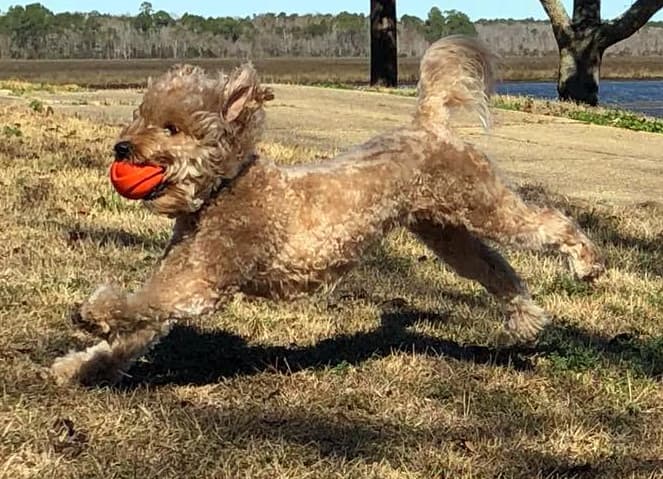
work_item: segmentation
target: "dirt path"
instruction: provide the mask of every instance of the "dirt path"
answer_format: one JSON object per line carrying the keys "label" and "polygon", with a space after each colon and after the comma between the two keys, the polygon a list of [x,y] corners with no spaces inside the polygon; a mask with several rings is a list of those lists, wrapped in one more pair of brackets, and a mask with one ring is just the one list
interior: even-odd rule
{"label": "dirt path", "polygon": [[[462,133],[489,153],[503,170],[516,180],[543,184],[552,190],[567,195],[619,203],[663,201],[663,135],[634,132],[622,129],[583,124],[572,120],[496,110],[493,129],[487,134],[467,120],[459,122]],[[295,86],[277,85],[275,89],[276,98],[268,110],[268,127],[266,139],[276,141],[296,136],[303,146],[324,150],[339,150],[366,139],[376,133],[395,128],[409,120],[415,99],[390,95]],[[38,98],[46,104],[99,121],[122,122],[129,118],[140,97],[137,91],[118,90],[56,94],[33,91],[28,98]],[[0,101],[29,101],[27,96],[19,99],[0,92]]]}

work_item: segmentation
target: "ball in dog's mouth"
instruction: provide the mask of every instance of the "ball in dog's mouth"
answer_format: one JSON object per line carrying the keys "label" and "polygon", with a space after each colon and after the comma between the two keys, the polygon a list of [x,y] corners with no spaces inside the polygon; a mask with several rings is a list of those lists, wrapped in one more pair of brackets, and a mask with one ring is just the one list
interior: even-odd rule
{"label": "ball in dog's mouth", "polygon": [[118,193],[126,198],[135,200],[144,199],[153,199],[166,188],[165,180],[165,171],[163,167],[147,164],[139,165],[125,161],[118,160],[113,162],[110,169],[110,176],[111,182]]}

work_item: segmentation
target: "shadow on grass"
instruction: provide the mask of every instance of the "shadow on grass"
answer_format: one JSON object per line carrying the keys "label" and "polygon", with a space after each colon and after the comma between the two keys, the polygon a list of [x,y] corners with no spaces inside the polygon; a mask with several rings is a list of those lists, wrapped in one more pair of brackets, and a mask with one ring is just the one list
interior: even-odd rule
{"label": "shadow on grass", "polygon": [[663,460],[648,458],[631,457],[622,455],[617,455],[609,457],[600,457],[592,461],[578,461],[571,458],[535,451],[524,451],[520,449],[512,452],[512,456],[507,462],[508,477],[539,478],[552,479],[594,479],[603,478],[608,479],[630,477],[640,477],[641,473],[647,475],[642,477],[657,477],[652,475],[660,472],[663,467]]}
{"label": "shadow on grass", "polygon": [[131,376],[122,383],[121,388],[132,388],[142,384],[159,385],[171,384],[186,385],[200,385],[214,383],[223,378],[269,371],[290,373],[302,370],[332,367],[348,364],[357,365],[369,359],[384,357],[397,352],[403,352],[449,358],[459,361],[525,370],[534,370],[534,358],[546,358],[554,370],[575,372],[614,367],[628,370],[635,376],[657,378],[663,376],[663,337],[642,338],[628,334],[620,334],[613,337],[597,336],[575,326],[559,325],[549,328],[536,346],[521,346],[502,348],[463,344],[408,330],[418,321],[445,321],[445,316],[433,313],[412,311],[384,312],[381,317],[381,326],[371,331],[333,337],[308,346],[284,346],[250,345],[240,336],[223,331],[201,331],[193,327],[177,325],[164,341],[155,347],[148,362],[138,363],[131,371]]}
{"label": "shadow on grass", "polygon": [[203,332],[187,326],[177,326],[165,340],[153,350],[150,362],[136,365],[131,371],[132,377],[123,382],[124,387],[130,387],[145,383],[156,385],[161,384],[205,384],[216,382],[221,378],[264,371],[293,372],[305,369],[331,367],[343,364],[358,364],[370,358],[384,357],[395,352],[404,352],[442,356],[462,361],[511,367],[521,370],[532,369],[530,360],[521,356],[522,349],[496,349],[483,346],[466,345],[407,330],[417,321],[422,320],[433,322],[446,320],[444,316],[426,312],[404,311],[383,313],[380,327],[372,331],[333,337],[309,346],[300,347],[249,345],[242,337],[226,332]]}
{"label": "shadow on grass", "polygon": [[143,235],[113,228],[94,228],[87,226],[76,225],[69,227],[61,226],[66,235],[68,243],[74,248],[78,242],[90,241],[100,246],[137,247],[156,252],[161,252],[166,248],[167,240],[151,235]]}
{"label": "shadow on grass", "polygon": [[591,370],[596,370],[610,366],[627,369],[634,375],[659,379],[663,374],[663,336],[641,337],[637,334],[623,333],[612,336],[597,335],[575,326],[559,324],[547,332],[536,348],[539,354],[549,359],[553,368],[561,371],[565,370],[577,372]]}
{"label": "shadow on grass", "polygon": [[[285,444],[299,446],[295,453],[300,461],[315,463],[321,456],[328,460],[344,463],[348,461],[390,464],[394,469],[419,473],[423,477],[450,477],[439,472],[449,469],[448,457],[453,457],[458,461],[454,466],[462,468],[464,458],[471,458],[473,464],[483,464],[485,477],[540,478],[600,478],[626,477],[630,474],[653,473],[660,470],[663,460],[618,454],[609,456],[597,455],[588,460],[561,453],[555,454],[540,450],[550,429],[559,427],[559,412],[531,406],[528,392],[503,391],[502,397],[495,401],[495,393],[501,391],[468,378],[469,382],[450,382],[459,396],[462,389],[470,388],[476,401],[473,409],[462,422],[454,419],[453,406],[448,405],[448,413],[419,421],[415,417],[376,415],[371,407],[360,401],[340,405],[334,401],[323,407],[307,401],[284,401],[278,388],[265,396],[263,383],[259,382],[255,391],[247,384],[241,392],[244,401],[223,407],[207,401],[173,399],[176,406],[169,411],[169,417],[182,416],[187,424],[194,418],[197,432],[207,437],[208,445],[221,451],[228,448],[253,448],[265,442],[278,451]],[[508,403],[518,407],[517,412],[505,409],[498,412],[499,402],[508,397]],[[603,418],[598,420],[609,434],[621,434]],[[637,434],[645,417],[639,416],[630,431]],[[580,409],[575,415],[575,423],[586,421]],[[488,448],[476,446],[487,442],[493,444]],[[514,426],[514,412],[517,418]]]}

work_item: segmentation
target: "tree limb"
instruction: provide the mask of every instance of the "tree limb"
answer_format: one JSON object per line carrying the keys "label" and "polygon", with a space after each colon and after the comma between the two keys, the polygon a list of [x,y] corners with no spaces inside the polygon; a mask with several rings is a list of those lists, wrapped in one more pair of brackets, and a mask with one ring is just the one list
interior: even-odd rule
{"label": "tree limb", "polygon": [[604,24],[599,31],[599,40],[600,46],[604,49],[609,47],[631,36],[645,24],[659,9],[663,8],[663,0],[637,0],[631,7],[620,16],[613,20]]}
{"label": "tree limb", "polygon": [[543,7],[551,22],[554,34],[558,44],[567,43],[572,36],[571,23],[569,16],[560,0],[540,0]]}

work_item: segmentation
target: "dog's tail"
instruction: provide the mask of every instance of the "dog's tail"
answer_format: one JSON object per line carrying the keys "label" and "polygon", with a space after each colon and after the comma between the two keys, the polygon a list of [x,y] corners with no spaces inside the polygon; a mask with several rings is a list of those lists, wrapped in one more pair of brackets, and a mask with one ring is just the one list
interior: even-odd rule
{"label": "dog's tail", "polygon": [[418,85],[419,99],[415,119],[418,124],[427,129],[448,129],[451,112],[456,109],[468,109],[477,113],[484,127],[488,128],[490,124],[488,97],[493,91],[495,71],[498,57],[477,39],[461,35],[453,35],[441,39],[430,46],[423,56],[420,66],[420,77]]}

